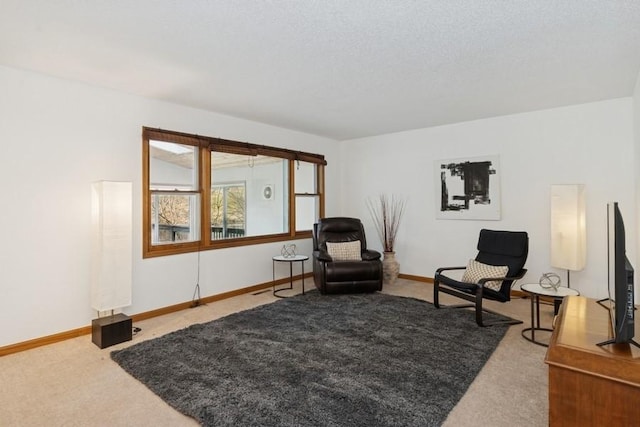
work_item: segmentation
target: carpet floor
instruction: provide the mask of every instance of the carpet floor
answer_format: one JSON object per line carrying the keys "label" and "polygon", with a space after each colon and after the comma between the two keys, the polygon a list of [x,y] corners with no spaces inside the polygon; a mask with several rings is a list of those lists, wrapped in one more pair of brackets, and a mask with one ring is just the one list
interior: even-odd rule
{"label": "carpet floor", "polygon": [[506,332],[506,326],[478,328],[470,312],[451,309],[436,310],[433,305],[421,300],[378,293],[357,295],[321,295],[315,291],[237,313],[211,322],[195,325],[112,353],[112,359],[173,407],[207,426],[245,425],[296,426],[440,426],[479,372]]}

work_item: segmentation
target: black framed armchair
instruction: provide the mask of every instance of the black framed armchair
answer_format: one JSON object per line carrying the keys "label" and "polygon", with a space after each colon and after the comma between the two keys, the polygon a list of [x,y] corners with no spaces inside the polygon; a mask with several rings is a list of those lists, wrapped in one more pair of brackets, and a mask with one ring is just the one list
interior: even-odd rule
{"label": "black framed armchair", "polygon": [[[440,292],[455,296],[473,303],[447,306],[447,308],[454,308],[475,307],[476,322],[480,326],[490,326],[496,324],[519,324],[523,321],[510,318],[490,321],[486,321],[483,316],[483,312],[495,313],[483,307],[483,299],[489,299],[501,302],[510,301],[511,288],[515,281],[522,278],[527,271],[524,267],[528,254],[528,236],[527,232],[498,231],[481,229],[477,246],[478,254],[474,260],[470,260],[467,266],[438,268],[434,276],[434,304],[436,308],[440,308],[439,296]],[[454,270],[465,270],[461,280],[457,280],[445,274]]]}
{"label": "black framed armchair", "polygon": [[376,251],[367,249],[366,238],[363,225],[359,219],[343,217],[322,218],[313,226],[313,265],[314,281],[316,286],[322,294],[353,292],[373,292],[381,290],[383,280],[381,254]]}

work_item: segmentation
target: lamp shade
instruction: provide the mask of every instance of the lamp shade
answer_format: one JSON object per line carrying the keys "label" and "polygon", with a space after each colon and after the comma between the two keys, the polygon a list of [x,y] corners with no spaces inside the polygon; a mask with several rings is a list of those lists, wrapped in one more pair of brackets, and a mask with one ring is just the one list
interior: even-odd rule
{"label": "lamp shade", "polygon": [[583,184],[573,184],[569,185],[551,185],[551,248],[550,253],[552,267],[575,271],[583,270],[586,263],[586,225],[585,202],[585,190]]}
{"label": "lamp shade", "polygon": [[92,308],[98,311],[106,311],[131,305],[132,267],[132,182],[100,181],[92,184],[92,261],[91,304]]}

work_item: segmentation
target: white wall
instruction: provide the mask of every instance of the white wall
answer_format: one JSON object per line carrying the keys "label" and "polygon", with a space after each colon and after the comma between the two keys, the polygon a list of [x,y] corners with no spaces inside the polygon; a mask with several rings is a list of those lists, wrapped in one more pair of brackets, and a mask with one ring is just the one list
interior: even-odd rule
{"label": "white wall", "polygon": [[[530,239],[530,253],[527,264],[529,272],[523,281],[537,282],[543,272],[554,271],[566,279],[566,272],[551,268],[549,260],[549,241],[550,229],[549,200],[551,184],[582,183],[586,185],[587,220],[587,266],[583,271],[571,273],[571,285],[584,295],[597,298],[606,296],[606,202],[614,200],[620,203],[629,236],[636,236],[635,173],[633,135],[633,100],[627,98],[469,122],[348,141],[342,143],[342,182],[348,182],[341,195],[343,214],[361,217],[366,224],[369,245],[381,250],[364,199],[383,193],[405,196],[408,200],[405,216],[400,228],[396,251],[401,273],[422,276],[433,277],[436,267],[462,265],[474,256],[478,233],[481,228],[528,231]],[[435,187],[433,165],[435,160],[498,154],[501,158],[502,217],[501,221],[435,220]],[[627,248],[634,260],[636,239],[630,239]]]}
{"label": "white wall", "polygon": [[[100,180],[125,180],[134,182],[134,252],[133,305],[123,310],[131,315],[187,301],[192,297],[197,277],[198,257],[195,253],[142,260],[141,225],[142,125],[323,154],[328,162],[326,182],[328,216],[338,212],[339,145],[332,140],[298,132],[147,99],[0,66],[0,182],[2,186],[0,266],[0,347],[89,325],[95,314],[90,308],[89,293],[90,207],[91,183]],[[200,292],[205,296],[271,281],[271,256],[280,252],[281,243],[201,252]],[[303,253],[311,250],[310,239],[295,242]]]}

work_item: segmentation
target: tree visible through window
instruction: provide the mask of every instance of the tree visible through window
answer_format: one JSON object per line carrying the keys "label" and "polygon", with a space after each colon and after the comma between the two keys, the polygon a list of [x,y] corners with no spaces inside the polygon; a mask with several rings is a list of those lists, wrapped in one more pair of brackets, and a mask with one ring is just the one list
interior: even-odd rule
{"label": "tree visible through window", "polygon": [[212,185],[211,194],[211,239],[220,239],[241,237],[245,236],[246,225],[245,220],[245,183],[240,184],[234,184]]}
{"label": "tree visible through window", "polygon": [[152,214],[155,220],[153,224],[157,224],[157,234],[154,241],[158,243],[165,242],[182,241],[186,241],[190,240],[191,229],[190,224],[190,199],[186,197],[159,194],[153,197]]}

